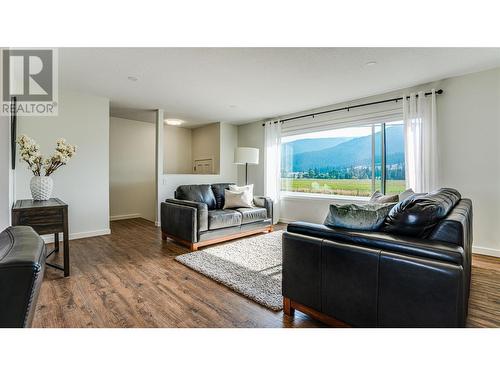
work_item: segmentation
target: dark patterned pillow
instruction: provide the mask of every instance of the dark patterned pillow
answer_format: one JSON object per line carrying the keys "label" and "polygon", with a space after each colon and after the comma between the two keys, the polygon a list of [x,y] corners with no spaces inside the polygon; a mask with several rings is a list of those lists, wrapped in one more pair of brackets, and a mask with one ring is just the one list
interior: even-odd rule
{"label": "dark patterned pillow", "polygon": [[343,228],[347,229],[377,231],[382,225],[387,215],[395,204],[396,203],[369,203],[365,204],[330,204],[329,213],[325,220],[324,225],[331,227]]}

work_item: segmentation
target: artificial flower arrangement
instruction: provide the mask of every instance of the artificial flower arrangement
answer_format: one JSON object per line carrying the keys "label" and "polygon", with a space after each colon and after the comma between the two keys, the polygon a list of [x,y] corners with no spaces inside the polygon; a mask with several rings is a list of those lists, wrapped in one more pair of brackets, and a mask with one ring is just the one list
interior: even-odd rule
{"label": "artificial flower arrangement", "polygon": [[[67,143],[65,139],[61,138],[56,141],[56,145],[55,152],[48,158],[44,160],[44,158],[40,151],[40,147],[33,138],[23,135],[18,138],[17,142],[20,147],[20,151],[21,160],[27,163],[34,176],[30,183],[31,192],[35,200],[48,200],[52,191],[53,184],[52,180],[49,176],[53,174],[60,167],[67,164],[69,160],[76,154],[76,146]],[[42,169],[45,171],[42,176]]]}
{"label": "artificial flower arrangement", "polygon": [[45,172],[44,176],[49,176],[53,173],[60,167],[67,164],[68,161],[73,157],[76,152],[76,146],[67,143],[65,139],[61,138],[56,141],[56,148],[54,153],[44,161],[43,156],[40,152],[40,147],[33,139],[23,134],[17,141],[20,147],[20,152],[21,160],[26,162],[35,176],[41,176],[42,165],[44,166]]}

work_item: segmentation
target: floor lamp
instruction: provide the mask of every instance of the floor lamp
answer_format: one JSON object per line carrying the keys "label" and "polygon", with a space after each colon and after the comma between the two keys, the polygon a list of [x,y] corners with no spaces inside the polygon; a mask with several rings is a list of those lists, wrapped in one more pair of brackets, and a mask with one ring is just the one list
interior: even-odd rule
{"label": "floor lamp", "polygon": [[249,184],[248,183],[248,165],[251,164],[255,165],[259,163],[259,149],[257,148],[243,147],[239,147],[235,149],[234,158],[234,164],[245,165],[245,185]]}

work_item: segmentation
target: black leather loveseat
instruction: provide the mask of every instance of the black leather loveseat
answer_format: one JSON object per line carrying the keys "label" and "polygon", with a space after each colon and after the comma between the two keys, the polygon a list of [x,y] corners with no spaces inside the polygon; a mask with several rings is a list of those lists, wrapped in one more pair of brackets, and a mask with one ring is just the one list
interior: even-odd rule
{"label": "black leather loveseat", "polygon": [[190,247],[191,251],[203,246],[261,232],[272,232],[273,203],[270,198],[262,197],[254,197],[254,208],[223,209],[225,201],[225,190],[231,185],[236,185],[229,182],[209,185],[182,185],[177,188],[174,195],[175,199],[168,199],[161,203],[161,219],[162,237],[165,241],[169,237]]}
{"label": "black leather loveseat", "polygon": [[463,327],[466,322],[471,272],[472,222],[472,202],[468,199],[462,199],[455,189],[443,189],[438,192],[424,196],[413,196],[401,202],[392,209],[379,232],[356,231],[332,228],[321,225],[302,222],[290,223],[283,237],[283,290],[285,314],[293,314],[294,309],[300,310],[328,323],[361,327]]}
{"label": "black leather loveseat", "polygon": [[16,226],[8,228],[0,233],[0,328],[15,328],[30,327],[34,314],[39,291],[43,278],[45,266],[45,245],[42,239],[31,227],[23,226]]}

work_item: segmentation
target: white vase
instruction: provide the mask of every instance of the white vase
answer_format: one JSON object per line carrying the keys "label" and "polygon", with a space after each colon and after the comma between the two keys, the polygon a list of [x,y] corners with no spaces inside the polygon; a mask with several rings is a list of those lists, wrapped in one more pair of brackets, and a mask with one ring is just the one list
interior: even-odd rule
{"label": "white vase", "polygon": [[50,199],[53,187],[53,181],[51,177],[43,176],[32,176],[30,183],[30,187],[33,200],[46,200]]}

